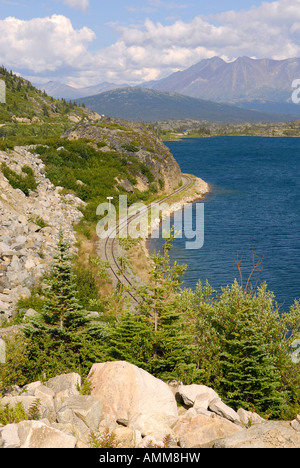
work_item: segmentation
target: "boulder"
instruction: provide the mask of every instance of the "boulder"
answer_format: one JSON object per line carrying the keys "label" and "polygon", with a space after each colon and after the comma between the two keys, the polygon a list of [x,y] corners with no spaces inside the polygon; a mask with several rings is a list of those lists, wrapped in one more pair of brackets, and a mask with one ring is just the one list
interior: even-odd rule
{"label": "boulder", "polygon": [[212,448],[215,442],[220,439],[233,435],[241,430],[238,426],[225,419],[215,415],[212,417],[200,414],[193,416],[193,413],[187,414],[180,418],[174,428],[174,432],[178,440],[178,442],[181,448]]}
{"label": "boulder", "polygon": [[136,448],[141,441],[142,441],[142,437],[138,430],[133,430],[132,428],[119,426],[113,431],[116,440],[118,444],[118,449],[125,448]]}
{"label": "boulder", "polygon": [[209,403],[209,409],[218,415],[236,424],[241,424],[240,418],[238,414],[231,408],[221,401],[219,397]]}
{"label": "boulder", "polygon": [[[210,402],[217,398],[219,398],[217,393],[212,389],[203,385],[199,385],[193,384],[191,385],[180,385],[178,388],[178,393],[181,397],[185,405],[189,407],[193,406],[195,402],[197,397],[203,399],[203,401],[207,400],[207,405],[205,409],[207,409]],[[205,397],[202,396],[205,395]]]}
{"label": "boulder", "polygon": [[91,431],[95,432],[98,430],[100,422],[102,409],[101,404],[98,399],[92,396],[78,395],[79,396],[74,396],[66,400],[57,412],[57,421],[61,424],[71,424],[75,427],[80,438],[87,438]]}
{"label": "boulder", "polygon": [[238,416],[239,414],[240,421],[243,426],[251,426],[254,424],[259,424],[266,421],[263,418],[256,413],[254,412],[244,410],[246,409],[240,408],[239,408],[237,412]]}
{"label": "boulder", "polygon": [[[153,416],[147,415],[140,415],[130,421],[130,427],[137,431],[141,433],[142,437],[150,436],[155,440],[164,440],[169,435],[173,443],[176,443],[176,437],[170,423],[170,418],[165,418],[164,415],[159,415],[157,414]],[[173,426],[177,422],[178,418],[174,420]]]}
{"label": "boulder", "polygon": [[0,448],[20,448],[21,442],[20,444],[20,439],[18,433],[18,425],[16,424],[10,424],[0,429]]}
{"label": "boulder", "polygon": [[18,432],[20,439],[21,444],[19,448],[53,448],[57,449],[68,448],[75,448],[77,441],[77,439],[73,436],[54,428],[42,421],[25,421],[18,424]]}
{"label": "boulder", "polygon": [[143,415],[155,416],[156,415],[163,415],[173,423],[178,416],[177,406],[175,398],[172,392],[166,383],[154,377],[144,370],[124,361],[116,361],[97,364],[92,366],[89,376],[92,386],[92,395],[99,399],[102,405],[103,412],[113,416],[124,425],[129,426],[131,422],[137,417]]}
{"label": "boulder", "polygon": [[63,374],[50,379],[44,385],[53,390],[54,394],[55,404],[56,408],[59,408],[64,401],[72,396],[76,396],[80,395],[79,388],[81,385],[81,378],[79,374],[75,373],[71,373],[67,374]]}
{"label": "boulder", "polygon": [[46,418],[51,422],[56,420],[56,416],[54,400],[54,391],[49,388],[43,385],[39,385],[35,390],[34,393],[34,397],[40,401],[40,417],[42,418]]}
{"label": "boulder", "polygon": [[289,423],[273,421],[269,421],[260,424],[256,424],[248,429],[244,429],[229,437],[225,437],[214,444],[214,448],[272,448],[270,449],[278,448],[300,448],[300,433],[294,430]]}
{"label": "boulder", "polygon": [[37,381],[26,385],[22,390],[22,395],[29,396],[34,396],[35,390],[42,385],[42,383],[41,381]]}
{"label": "boulder", "polygon": [[3,448],[75,448],[76,442],[77,442],[76,438],[70,435],[51,427],[47,421],[24,421],[17,424],[10,424],[1,429],[0,430],[0,447]]}
{"label": "boulder", "polygon": [[193,407],[196,410],[202,410],[207,411],[210,403],[211,403],[212,394],[211,394],[207,392],[205,393],[203,393],[196,396],[195,401]]}
{"label": "boulder", "polygon": [[295,431],[300,432],[300,423],[298,419],[296,419],[300,417],[298,415],[297,418],[291,422],[291,426]]}

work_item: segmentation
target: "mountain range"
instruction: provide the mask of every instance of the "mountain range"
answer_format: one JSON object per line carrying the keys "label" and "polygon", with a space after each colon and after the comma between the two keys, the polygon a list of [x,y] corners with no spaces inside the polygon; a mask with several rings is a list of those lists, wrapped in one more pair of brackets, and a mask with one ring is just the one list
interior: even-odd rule
{"label": "mountain range", "polygon": [[80,105],[84,102],[85,106],[100,114],[102,114],[131,121],[149,121],[190,119],[197,120],[220,123],[261,122],[280,122],[293,120],[290,115],[272,114],[244,109],[232,105],[199,99],[194,98],[177,93],[169,93],[146,88],[136,87],[128,87],[126,88],[120,88],[77,100],[75,102]]}
{"label": "mountain range", "polygon": [[144,83],[145,87],[162,91],[179,93],[187,96],[232,104],[251,109],[267,112],[300,114],[300,109],[291,100],[293,90],[292,85],[293,81],[300,78],[300,58],[282,60],[260,59],[254,59],[246,57],[239,58],[233,62],[226,62],[218,57],[205,59],[185,70],[177,72],[161,80]]}
{"label": "mountain range", "polygon": [[38,83],[34,83],[34,86],[42,91],[46,91],[47,95],[51,96],[56,99],[76,100],[76,99],[94,95],[113,89],[126,87],[129,85],[125,84],[117,85],[119,84],[105,82],[92,86],[78,88],[56,81],[50,81],[44,84]]}
{"label": "mountain range", "polygon": [[[208,58],[182,71],[176,72],[167,77],[160,80],[143,83],[133,88],[135,92],[135,104],[138,96],[137,88],[149,89],[170,94],[168,102],[172,108],[174,99],[174,93],[193,99],[235,106],[247,110],[270,114],[268,120],[278,121],[278,114],[282,114],[281,120],[287,120],[287,115],[292,120],[300,117],[300,107],[293,103],[291,99],[293,91],[292,85],[293,81],[300,78],[300,58],[293,58],[284,60],[258,59],[243,57],[229,63],[218,57]],[[114,83],[103,83],[93,86],[77,89],[70,86],[54,82],[50,82],[45,85],[38,85],[39,89],[44,89],[50,95],[57,98],[74,99],[84,98],[86,105],[95,104],[96,100],[103,108],[99,108],[98,103],[95,109],[101,113],[110,113],[110,105],[112,105],[112,90],[116,90],[116,103],[120,96],[119,89],[129,88],[129,85],[118,85]],[[180,118],[196,118],[197,112],[190,109],[196,109],[198,102],[186,101],[187,107],[182,107]],[[176,118],[174,112],[166,112],[168,108],[160,109],[166,118]],[[153,95],[155,107],[163,95]],[[139,117],[148,120],[152,120],[145,112]],[[119,105],[125,105],[129,114],[128,102],[119,101]],[[255,114],[249,115],[249,122],[255,120]],[[110,93],[96,99],[94,96],[104,93]],[[124,117],[120,108],[118,114],[113,116]],[[245,113],[241,117],[243,121],[248,119]],[[149,95],[138,94],[144,98],[149,99]],[[133,93],[129,93],[127,97],[133,98]],[[210,120],[208,113],[204,118]],[[262,121],[266,120],[266,116],[262,116]],[[204,115],[199,110],[198,115]],[[176,95],[177,104],[179,99]],[[236,110],[235,116],[239,115]],[[124,91],[121,92],[124,98]],[[212,109],[213,114],[216,108]]]}

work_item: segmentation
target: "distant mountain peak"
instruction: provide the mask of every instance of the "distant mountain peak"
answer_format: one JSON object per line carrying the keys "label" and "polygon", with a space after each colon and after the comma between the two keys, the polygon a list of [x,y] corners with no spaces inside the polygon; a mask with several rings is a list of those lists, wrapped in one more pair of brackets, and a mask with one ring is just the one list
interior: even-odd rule
{"label": "distant mountain peak", "polygon": [[271,108],[270,103],[277,103],[276,112],[280,112],[279,105],[284,104],[282,112],[296,115],[300,115],[300,106],[290,103],[292,92],[292,82],[300,77],[300,58],[293,58],[281,60],[275,60],[267,58],[254,58],[246,56],[242,56],[231,62],[226,62],[219,57],[208,58],[201,61],[183,71],[175,73],[161,80],[151,83],[151,88],[168,92],[176,92],[191,97],[232,104],[250,108],[262,110],[261,105],[265,106],[264,110],[268,112]]}

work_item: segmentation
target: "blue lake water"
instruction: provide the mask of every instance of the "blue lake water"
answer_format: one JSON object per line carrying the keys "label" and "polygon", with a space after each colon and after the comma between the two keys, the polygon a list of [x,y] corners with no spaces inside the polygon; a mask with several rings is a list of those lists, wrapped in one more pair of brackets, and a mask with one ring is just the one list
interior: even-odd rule
{"label": "blue lake water", "polygon": [[[262,270],[253,279],[253,283],[266,281],[269,289],[273,291],[282,310],[287,310],[294,300],[300,298],[300,138],[227,137],[216,137],[212,138],[188,139],[178,142],[166,142],[184,173],[196,174],[211,185],[211,193],[200,203],[204,203],[205,217],[205,237],[204,246],[199,250],[189,250],[185,248],[186,239],[176,239],[171,254],[172,259],[188,265],[183,287],[195,288],[199,278],[203,283],[207,279],[216,290],[233,282],[235,278],[240,279],[234,260],[243,256],[243,279],[245,284],[251,270],[252,252],[256,253],[257,259],[263,257]],[[150,252],[161,249],[163,239],[149,239]]]}

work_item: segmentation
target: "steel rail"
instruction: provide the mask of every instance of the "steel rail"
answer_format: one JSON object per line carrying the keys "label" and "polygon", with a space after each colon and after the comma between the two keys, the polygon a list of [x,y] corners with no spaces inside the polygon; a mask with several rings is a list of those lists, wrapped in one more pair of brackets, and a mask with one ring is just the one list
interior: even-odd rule
{"label": "steel rail", "polygon": [[[115,254],[117,236],[123,228],[131,222],[137,219],[145,213],[150,211],[154,205],[159,205],[165,202],[176,195],[190,188],[194,184],[194,180],[189,176],[184,174],[182,177],[182,186],[178,189],[162,199],[146,207],[145,208],[118,225],[116,229],[112,230],[106,240],[104,248],[104,252],[106,260],[110,265],[110,269],[113,275],[118,281],[126,286],[134,289],[134,285],[131,280],[126,274],[123,270],[118,261]],[[126,291],[135,303],[139,303],[137,298],[131,291]]]}

